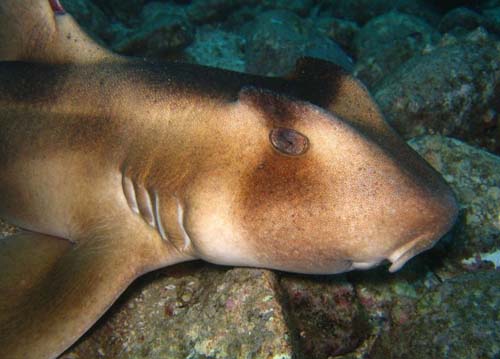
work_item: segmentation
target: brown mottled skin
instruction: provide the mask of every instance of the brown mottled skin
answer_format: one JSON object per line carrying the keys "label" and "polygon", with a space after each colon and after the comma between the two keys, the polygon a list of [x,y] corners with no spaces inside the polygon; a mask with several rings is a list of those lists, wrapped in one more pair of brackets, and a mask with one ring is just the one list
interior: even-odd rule
{"label": "brown mottled skin", "polygon": [[265,78],[188,64],[162,63],[119,57],[100,47],[86,36],[68,14],[63,13],[55,0],[2,0],[0,8],[0,217],[27,230],[0,241],[0,358],[54,358],[76,341],[103,313],[137,276],[159,267],[198,258],[221,264],[264,267],[304,273],[332,273],[368,268],[388,259],[396,271],[410,258],[433,245],[452,225],[458,212],[453,194],[438,174],[416,154],[387,125],[363,85],[333,64],[307,58],[298,63],[296,72],[286,79]]}

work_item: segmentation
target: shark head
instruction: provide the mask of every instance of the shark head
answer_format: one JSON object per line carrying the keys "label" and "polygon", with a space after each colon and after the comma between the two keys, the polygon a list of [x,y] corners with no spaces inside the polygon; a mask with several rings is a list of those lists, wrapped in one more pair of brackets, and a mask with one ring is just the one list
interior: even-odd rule
{"label": "shark head", "polygon": [[201,258],[221,264],[256,266],[303,273],[335,273],[372,267],[386,260],[393,262],[390,271],[396,271],[412,257],[429,248],[450,229],[457,216],[457,206],[453,193],[438,173],[400,139],[380,117],[369,121],[351,120],[311,103],[267,90],[250,87],[240,90],[238,101],[223,109],[217,125],[220,135],[211,147],[215,152],[210,154],[210,169],[201,172],[188,205],[185,228]]}

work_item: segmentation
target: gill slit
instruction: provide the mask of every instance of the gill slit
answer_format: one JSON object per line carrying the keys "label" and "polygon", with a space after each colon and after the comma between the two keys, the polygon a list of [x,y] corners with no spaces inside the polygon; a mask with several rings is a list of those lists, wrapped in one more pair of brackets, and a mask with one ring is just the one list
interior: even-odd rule
{"label": "gill slit", "polygon": [[123,174],[122,175],[122,185],[124,194],[128,204],[130,208],[134,213],[139,214],[140,214],[139,209],[137,202],[134,184],[133,183],[131,179]]}
{"label": "gill slit", "polygon": [[140,212],[145,221],[153,228],[156,228],[156,221],[153,209],[152,204],[151,196],[149,192],[145,187],[141,185],[137,185],[135,193],[138,194],[137,200]]}
{"label": "gill slit", "polygon": [[154,191],[154,215],[157,229],[162,239],[166,241],[168,240],[161,218],[160,207],[159,199],[157,191]]}
{"label": "gill slit", "polygon": [[136,183],[129,177],[122,173],[122,186],[124,195],[128,205],[132,212],[140,216],[148,225],[154,229],[156,229],[163,241],[169,241],[169,239],[164,228],[160,211],[160,200],[157,191],[153,191],[153,197],[151,194],[145,187]]}
{"label": "gill slit", "polygon": [[185,228],[184,221],[184,209],[180,201],[177,197],[175,197],[177,206],[177,220],[183,239],[183,251],[187,250],[191,245],[192,247],[192,242]]}

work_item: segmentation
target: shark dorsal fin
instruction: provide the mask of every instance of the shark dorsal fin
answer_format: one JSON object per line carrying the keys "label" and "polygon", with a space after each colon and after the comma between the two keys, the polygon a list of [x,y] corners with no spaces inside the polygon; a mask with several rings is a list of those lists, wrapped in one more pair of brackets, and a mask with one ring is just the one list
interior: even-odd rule
{"label": "shark dorsal fin", "polygon": [[58,0],[28,0],[24,1],[14,0],[1,0],[0,5],[0,21],[2,25],[0,31],[0,61],[22,61],[58,64],[69,63],[94,63],[106,61],[119,61],[121,57],[100,46],[83,31],[70,14],[66,12]]}

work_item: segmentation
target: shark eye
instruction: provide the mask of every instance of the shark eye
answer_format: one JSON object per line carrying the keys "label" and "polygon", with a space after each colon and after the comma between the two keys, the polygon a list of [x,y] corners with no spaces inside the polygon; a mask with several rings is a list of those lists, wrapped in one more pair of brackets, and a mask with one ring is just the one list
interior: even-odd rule
{"label": "shark eye", "polygon": [[270,133],[270,139],[271,143],[275,149],[282,153],[293,156],[298,156],[304,154],[308,150],[309,146],[309,141],[307,137],[300,133],[292,129],[284,128],[273,128]]}

